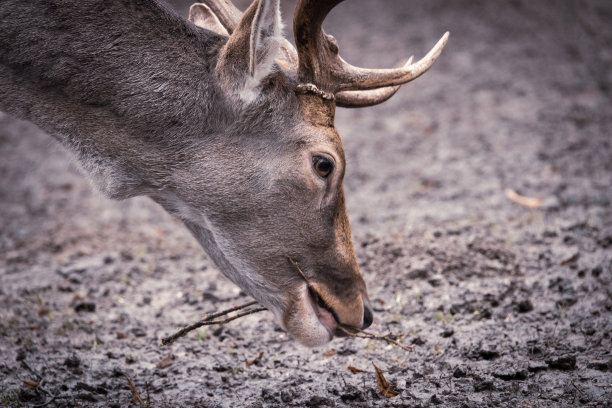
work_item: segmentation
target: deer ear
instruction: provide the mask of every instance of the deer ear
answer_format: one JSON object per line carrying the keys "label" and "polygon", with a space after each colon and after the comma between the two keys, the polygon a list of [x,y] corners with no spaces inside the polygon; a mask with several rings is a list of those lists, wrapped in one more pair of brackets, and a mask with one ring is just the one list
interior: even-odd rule
{"label": "deer ear", "polygon": [[190,7],[189,14],[189,20],[197,26],[203,28],[207,29],[222,35],[229,36],[229,34],[227,30],[222,24],[212,10],[206,5],[202,3],[195,3]]}
{"label": "deer ear", "polygon": [[259,94],[259,87],[263,79],[275,70],[274,61],[279,56],[281,45],[284,41],[280,11],[279,0],[259,0],[253,2],[245,12],[240,22],[221,51],[217,65],[217,71],[224,81],[227,88],[232,90],[242,100],[247,103],[254,101]]}

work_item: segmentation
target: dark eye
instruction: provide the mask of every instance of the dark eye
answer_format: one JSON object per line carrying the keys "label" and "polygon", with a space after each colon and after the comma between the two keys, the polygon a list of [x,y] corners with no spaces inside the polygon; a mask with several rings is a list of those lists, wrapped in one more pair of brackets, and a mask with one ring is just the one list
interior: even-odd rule
{"label": "dark eye", "polygon": [[334,166],[333,162],[329,159],[325,157],[321,156],[315,156],[313,159],[313,164],[314,168],[318,175],[324,178],[328,177],[332,171]]}

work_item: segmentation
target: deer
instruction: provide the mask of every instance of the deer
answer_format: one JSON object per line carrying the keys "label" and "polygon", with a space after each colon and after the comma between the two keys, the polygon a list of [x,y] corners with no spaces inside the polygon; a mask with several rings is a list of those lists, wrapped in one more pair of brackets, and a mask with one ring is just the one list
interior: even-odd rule
{"label": "deer", "polygon": [[342,328],[367,329],[373,322],[372,306],[356,259],[343,189],[346,161],[341,138],[334,124],[335,107],[358,108],[385,102],[404,84],[424,74],[438,58],[449,37],[448,31],[424,57],[414,63],[413,57],[390,69],[367,69],[351,65],[340,57],[337,41],[321,29],[324,19],[341,0],[298,0],[293,19],[295,47],[284,37],[279,0],[254,0],[243,13],[227,0],[205,0],[192,6],[187,20],[158,0],[3,0],[0,9],[0,110],[33,123],[57,140],[70,154],[96,190],[108,198],[120,200],[146,195],[182,222],[225,276],[273,313],[276,321],[296,341],[308,347],[320,346],[343,334]]}

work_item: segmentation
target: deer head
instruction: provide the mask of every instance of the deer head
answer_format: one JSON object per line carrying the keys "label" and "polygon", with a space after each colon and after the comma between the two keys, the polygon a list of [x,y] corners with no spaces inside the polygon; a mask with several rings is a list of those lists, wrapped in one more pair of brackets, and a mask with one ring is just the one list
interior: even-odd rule
{"label": "deer head", "polygon": [[[241,221],[233,241],[245,243],[235,255],[246,254],[260,266],[251,276],[264,277],[258,299],[272,295],[270,288],[278,288],[280,296],[268,302],[284,301],[275,309],[285,328],[306,345],[319,345],[331,339],[339,324],[361,328],[369,327],[373,319],[364,283],[360,275],[354,253],[342,186],[346,164],[340,136],[334,126],[334,106],[359,107],[381,103],[393,95],[401,85],[420,76],[433,64],[447,41],[448,34],[421,60],[413,64],[411,58],[400,69],[374,70],[353,67],[340,57],[335,39],[322,30],[321,25],[326,16],[339,1],[299,0],[294,19],[296,49],[282,36],[278,1],[255,1],[243,15],[228,1],[209,0],[191,6],[189,19],[199,26],[230,37],[217,62],[217,73],[243,104],[256,103],[258,116],[262,105],[273,106],[270,110],[276,118],[262,122],[274,139],[280,133],[289,149],[282,149],[264,136],[262,150],[266,154],[255,153],[268,163],[253,167],[272,187],[273,194],[266,188],[259,189],[267,195],[259,202],[252,200],[252,191],[242,210],[251,214]],[[309,288],[287,259],[295,259],[311,284]],[[228,216],[226,226],[242,218]],[[246,275],[236,272],[235,281],[243,280]],[[253,126],[257,121],[253,118],[245,122]],[[259,135],[254,137],[260,144],[263,138]],[[261,236],[261,241],[252,238]]]}
{"label": "deer head", "polygon": [[[320,24],[339,1],[299,0],[294,19],[296,49],[283,37],[278,0],[255,0],[243,15],[227,0],[209,0],[191,7],[190,18],[200,29],[167,15],[168,11],[154,3],[135,4],[126,0],[114,0],[108,14],[76,23],[74,30],[84,30],[78,41],[93,31],[91,44],[72,46],[68,40],[49,39],[66,55],[75,54],[74,61],[93,60],[77,68],[95,73],[95,79],[82,80],[55,74],[57,60],[34,70],[49,54],[39,50],[27,60],[23,50],[1,53],[0,93],[3,108],[36,122],[72,150],[100,190],[117,199],[146,194],[183,222],[227,277],[273,312],[284,328],[298,341],[311,347],[324,344],[340,333],[339,326],[366,328],[373,320],[366,289],[355,258],[342,185],[346,164],[341,139],[334,125],[335,107],[361,107],[381,103],[393,95],[401,85],[418,77],[432,65],[447,41],[447,33],[421,61],[405,63],[398,69],[365,69],[352,66],[339,57],[337,42],[323,31]],[[133,29],[121,29],[122,37],[103,34],[104,24],[115,25],[127,14],[138,20]],[[0,34],[0,46],[11,47],[8,34],[19,29],[11,26]],[[101,112],[99,101],[111,86],[115,91],[103,100],[113,115]],[[29,8],[20,14],[37,13],[39,8],[14,1],[13,8]],[[140,63],[150,54],[156,57],[152,66]],[[137,26],[155,31],[147,36],[138,34]],[[128,53],[120,51],[127,41],[133,44]],[[87,13],[75,6],[75,17]],[[69,85],[71,93],[65,97],[63,92]],[[0,16],[9,25],[14,20]],[[22,76],[23,65],[29,67]]]}

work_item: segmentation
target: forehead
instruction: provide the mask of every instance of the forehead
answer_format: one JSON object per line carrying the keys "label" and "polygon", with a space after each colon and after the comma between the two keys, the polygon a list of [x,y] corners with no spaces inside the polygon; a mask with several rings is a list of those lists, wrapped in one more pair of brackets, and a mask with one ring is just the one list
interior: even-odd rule
{"label": "forehead", "polygon": [[313,94],[303,94],[297,95],[300,121],[299,127],[303,129],[299,132],[308,138],[307,142],[315,146],[326,147],[333,150],[339,155],[341,160],[344,160],[344,155],[342,143],[340,136],[334,125],[335,103],[333,100],[328,100]]}

